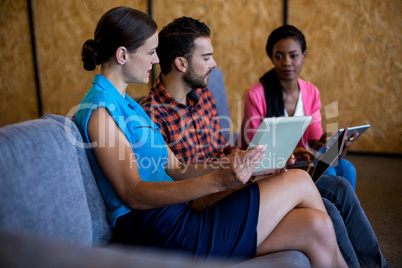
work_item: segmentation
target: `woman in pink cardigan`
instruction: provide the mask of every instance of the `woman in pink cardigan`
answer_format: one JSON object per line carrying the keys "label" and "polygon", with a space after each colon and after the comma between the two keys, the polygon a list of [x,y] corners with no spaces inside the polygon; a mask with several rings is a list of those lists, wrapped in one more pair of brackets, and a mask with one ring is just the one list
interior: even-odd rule
{"label": "woman in pink cardigan", "polygon": [[[262,76],[258,82],[248,89],[245,96],[244,113],[240,134],[237,143],[243,150],[247,148],[260,124],[265,117],[293,116],[312,116],[312,121],[304,134],[297,147],[316,149],[322,146],[326,136],[323,132],[321,124],[321,116],[320,112],[321,106],[319,90],[314,85],[299,78],[300,73],[307,56],[306,42],[303,33],[293,26],[289,25],[285,25],[274,30],[269,37],[266,47],[266,51],[275,67]],[[330,167],[325,174],[336,175],[346,178],[351,184],[354,190],[356,182],[356,171],[354,167],[348,160],[340,159],[336,167]]]}

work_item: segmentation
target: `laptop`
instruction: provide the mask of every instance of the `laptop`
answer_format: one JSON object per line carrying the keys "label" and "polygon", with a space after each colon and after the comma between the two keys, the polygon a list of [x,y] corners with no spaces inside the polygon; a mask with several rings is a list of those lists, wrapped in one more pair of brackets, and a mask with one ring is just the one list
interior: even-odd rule
{"label": "laptop", "polygon": [[266,146],[265,157],[258,165],[254,172],[259,172],[284,168],[289,158],[311,121],[311,116],[303,116],[299,117],[276,117],[266,118],[263,120],[249,145],[247,151],[259,145],[263,145]]}
{"label": "laptop", "polygon": [[334,138],[334,139],[330,145],[323,154],[319,154],[319,156],[315,159],[311,160],[311,164],[306,161],[297,161],[295,164],[286,166],[288,169],[295,168],[302,168],[308,172],[315,183],[319,180],[329,167],[337,162],[339,156],[342,152],[347,138],[348,126],[342,130],[338,136]]}

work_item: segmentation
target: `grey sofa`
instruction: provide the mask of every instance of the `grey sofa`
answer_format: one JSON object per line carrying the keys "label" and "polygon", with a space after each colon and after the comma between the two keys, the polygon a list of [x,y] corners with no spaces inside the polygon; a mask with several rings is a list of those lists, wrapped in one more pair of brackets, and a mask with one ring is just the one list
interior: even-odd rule
{"label": "grey sofa", "polygon": [[[87,159],[81,135],[73,122],[66,117],[57,115],[47,115],[43,118],[10,125],[0,128],[0,267],[211,267],[224,266],[223,260],[215,260],[205,263],[194,263],[189,255],[162,249],[139,247],[129,247],[110,243],[112,234],[107,222],[105,206]],[[229,264],[235,267],[309,267],[309,261],[305,255],[296,251],[287,251],[267,255],[236,264]]]}

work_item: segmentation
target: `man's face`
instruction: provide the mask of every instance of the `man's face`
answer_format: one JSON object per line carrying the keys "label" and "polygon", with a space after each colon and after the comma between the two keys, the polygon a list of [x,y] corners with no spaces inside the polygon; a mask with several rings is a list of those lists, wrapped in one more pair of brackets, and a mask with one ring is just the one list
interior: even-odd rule
{"label": "man's face", "polygon": [[192,88],[203,88],[207,87],[208,83],[209,76],[212,69],[216,67],[216,63],[213,58],[213,49],[211,39],[207,37],[197,38],[194,42],[195,48],[191,59],[188,63],[188,67],[186,72],[183,78],[186,83]]}

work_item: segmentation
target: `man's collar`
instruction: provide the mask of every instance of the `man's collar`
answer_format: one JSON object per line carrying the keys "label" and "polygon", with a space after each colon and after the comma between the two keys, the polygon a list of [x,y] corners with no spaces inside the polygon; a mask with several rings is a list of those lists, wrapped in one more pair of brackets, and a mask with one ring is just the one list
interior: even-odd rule
{"label": "man's collar", "polygon": [[[174,99],[166,89],[162,83],[162,74],[159,74],[158,78],[156,79],[152,88],[153,91],[154,89],[154,95],[158,98],[161,103],[166,103],[172,105],[174,102],[178,105],[183,105],[188,106],[186,105],[181,103]],[[188,93],[186,97],[188,97],[196,103],[199,101],[200,97],[197,93],[201,90],[199,89],[193,89]]]}
{"label": "man's collar", "polygon": [[193,100],[197,103],[198,103],[200,97],[199,96],[197,93],[198,90],[197,89],[193,89],[192,91],[191,89],[191,92],[187,94],[188,97]]}

